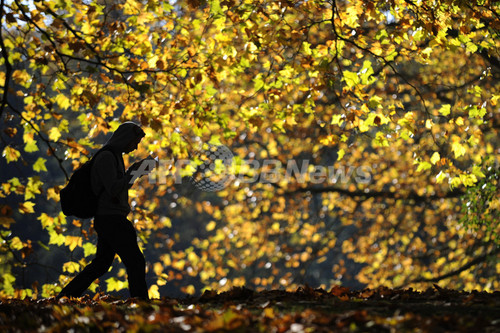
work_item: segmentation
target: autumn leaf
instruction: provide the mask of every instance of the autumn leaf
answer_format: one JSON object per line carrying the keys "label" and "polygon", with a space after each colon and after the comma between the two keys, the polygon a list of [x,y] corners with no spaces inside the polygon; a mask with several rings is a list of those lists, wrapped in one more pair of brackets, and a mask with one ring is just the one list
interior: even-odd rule
{"label": "autumn leaf", "polygon": [[432,164],[436,164],[441,158],[439,153],[438,152],[434,152],[433,155],[432,155],[430,160]]}
{"label": "autumn leaf", "polygon": [[440,113],[444,116],[448,116],[450,114],[451,110],[451,106],[448,104],[443,105],[439,110],[439,114]]}
{"label": "autumn leaf", "polygon": [[[132,220],[148,263],[148,282],[153,296],[175,293],[196,295],[208,289],[226,292],[235,287],[254,286],[259,290],[295,290],[305,282],[313,282],[327,291],[340,283],[367,287],[361,293],[367,297],[413,297],[413,293],[394,292],[403,286],[423,290],[435,283],[462,290],[499,290],[496,244],[500,233],[493,223],[497,213],[498,181],[495,166],[499,164],[498,105],[500,86],[497,58],[500,40],[496,23],[497,3],[439,1],[437,5],[399,0],[383,3],[356,0],[336,3],[256,0],[252,2],[180,0],[175,3],[131,0],[118,2],[45,0],[27,7],[13,0],[3,4],[1,84],[6,102],[1,107],[0,199],[15,210],[0,217],[5,239],[19,238],[24,246],[14,258],[6,243],[0,245],[3,273],[0,297],[55,296],[64,283],[96,253],[93,221],[66,219],[60,211],[59,192],[74,171],[96,153],[123,121],[138,121],[146,133],[137,150],[123,156],[125,167],[153,153],[159,157],[157,174],[134,184],[129,193]],[[305,331],[309,323],[329,319],[336,329],[357,328],[364,330],[406,322],[404,316],[367,317],[361,311],[330,317],[310,309],[306,318],[278,312],[271,299],[266,311],[266,322],[285,322],[276,331]],[[215,327],[250,327],[243,314],[233,307],[234,320],[227,308],[201,318],[172,321],[175,311],[162,314],[155,310],[142,317],[131,314],[135,330],[156,330],[162,321],[181,329],[210,320]],[[192,156],[197,149],[207,143],[226,146],[233,156],[231,167],[226,169],[221,158],[207,168],[207,174],[219,176],[229,170],[227,185],[219,191],[206,192],[193,178],[201,162]],[[126,272],[117,268],[110,274],[118,280],[93,282],[89,293],[124,290]],[[312,287],[301,290],[312,298],[330,297]],[[97,315],[85,325],[104,328]],[[337,295],[346,303],[355,296],[349,291]],[[55,269],[41,274],[39,266],[49,264]],[[216,177],[202,180],[206,186],[213,185]],[[60,319],[68,309],[55,310]],[[379,290],[380,284],[395,289]],[[459,223],[465,217],[472,223]],[[50,327],[57,331],[68,327]]]}
{"label": "autumn leaf", "polygon": [[46,171],[47,171],[47,169],[45,165],[46,161],[46,159],[39,157],[35,163],[33,165],[33,170],[37,172]]}
{"label": "autumn leaf", "polygon": [[34,209],[35,203],[28,201],[24,201],[26,202],[19,203],[19,212],[22,212],[20,213],[25,214],[34,213]]}
{"label": "autumn leaf", "polygon": [[466,148],[460,143],[460,139],[458,137],[454,137],[453,140],[451,147],[451,148],[454,153],[454,157],[457,158],[458,158],[465,155],[466,151]]}
{"label": "autumn leaf", "polygon": [[56,127],[52,127],[49,131],[49,139],[53,141],[58,141],[61,136],[61,134],[58,128]]}
{"label": "autumn leaf", "polygon": [[6,159],[7,163],[14,162],[18,160],[20,156],[20,152],[12,147],[8,146],[6,146],[3,151],[2,153],[2,157],[3,157]]}

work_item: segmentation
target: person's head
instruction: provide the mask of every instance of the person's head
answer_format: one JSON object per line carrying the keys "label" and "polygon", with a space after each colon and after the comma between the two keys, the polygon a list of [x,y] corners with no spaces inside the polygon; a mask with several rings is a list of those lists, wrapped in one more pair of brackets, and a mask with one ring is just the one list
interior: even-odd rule
{"label": "person's head", "polygon": [[140,126],[132,122],[125,122],[118,127],[106,144],[106,146],[112,147],[115,151],[123,153],[129,153],[136,149],[139,143],[145,135],[144,131],[142,130]]}
{"label": "person's head", "polygon": [[131,139],[128,145],[126,146],[125,147],[123,152],[125,153],[129,153],[137,149],[138,145],[142,139],[145,135],[145,134],[142,129],[138,126],[134,127],[133,128],[135,136],[136,137],[131,138]]}

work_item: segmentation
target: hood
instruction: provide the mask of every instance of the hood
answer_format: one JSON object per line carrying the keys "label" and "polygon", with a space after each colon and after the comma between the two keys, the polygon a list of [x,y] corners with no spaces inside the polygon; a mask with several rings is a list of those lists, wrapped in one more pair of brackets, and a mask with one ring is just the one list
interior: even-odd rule
{"label": "hood", "polygon": [[142,138],[145,134],[141,127],[135,123],[131,122],[122,123],[112,135],[110,139],[106,142],[105,147],[111,148],[114,152],[123,152],[130,142],[136,139]]}

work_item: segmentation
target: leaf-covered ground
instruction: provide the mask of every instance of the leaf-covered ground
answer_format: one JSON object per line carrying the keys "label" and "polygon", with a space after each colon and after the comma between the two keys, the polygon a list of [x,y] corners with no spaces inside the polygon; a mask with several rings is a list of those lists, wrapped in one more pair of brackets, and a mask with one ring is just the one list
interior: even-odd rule
{"label": "leaf-covered ground", "polygon": [[338,286],[329,291],[304,286],[293,292],[277,290],[257,292],[244,288],[235,288],[228,292],[206,291],[201,297],[180,299],[164,298],[147,302],[133,299],[121,300],[105,295],[100,297],[57,300],[53,298],[34,300],[0,299],[0,332],[33,332],[37,331],[58,332],[89,332],[102,331],[125,332],[327,332],[335,331],[342,332],[360,331],[373,332],[500,332],[500,292],[461,292],[435,287],[424,292],[381,288],[374,290],[353,291]]}

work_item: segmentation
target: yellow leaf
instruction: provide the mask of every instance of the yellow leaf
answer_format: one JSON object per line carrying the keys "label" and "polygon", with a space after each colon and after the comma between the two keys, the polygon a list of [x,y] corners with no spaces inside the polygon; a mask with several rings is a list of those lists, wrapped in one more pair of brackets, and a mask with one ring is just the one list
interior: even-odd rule
{"label": "yellow leaf", "polygon": [[47,171],[47,169],[45,165],[46,159],[39,157],[36,162],[35,162],[33,166],[33,170],[37,172],[43,171]]}
{"label": "yellow leaf", "polygon": [[330,145],[335,144],[336,135],[328,135],[328,136],[320,138],[319,142],[323,145]]}
{"label": "yellow leaf", "polygon": [[63,271],[70,273],[74,273],[79,271],[80,270],[80,266],[78,263],[74,262],[68,262],[63,264]]}
{"label": "yellow leaf", "polygon": [[419,172],[427,170],[431,168],[432,167],[430,163],[426,161],[424,161],[417,163],[419,164],[417,168],[417,172]]}
{"label": "yellow leaf", "polygon": [[37,194],[41,194],[41,188],[43,184],[40,180],[39,177],[28,177],[28,182],[25,189],[24,197],[26,201],[30,200],[35,198]]}
{"label": "yellow leaf", "polygon": [[54,218],[49,216],[45,213],[43,213],[36,219],[40,220],[41,224],[43,228],[47,228],[49,226],[53,225],[54,221]]}
{"label": "yellow leaf", "polygon": [[47,191],[47,199],[51,199],[57,202],[59,202],[59,194],[57,193],[55,188],[49,188]]}
{"label": "yellow leaf", "polygon": [[6,158],[7,163],[13,162],[17,161],[20,156],[20,152],[17,150],[9,146],[6,146],[3,151],[2,156]]}
{"label": "yellow leaf", "polygon": [[190,252],[188,255],[188,260],[193,266],[197,264],[199,260],[199,258],[194,252]]}
{"label": "yellow leaf", "polygon": [[477,178],[475,175],[471,174],[462,174],[464,175],[460,175],[460,180],[463,185],[469,187],[467,186],[472,186],[476,184],[477,182]]}
{"label": "yellow leaf", "polygon": [[157,262],[153,265],[153,270],[157,276],[160,276],[162,274],[163,270],[163,265],[161,263]]}
{"label": "yellow leaf", "polygon": [[87,257],[95,254],[97,249],[97,248],[94,244],[90,243],[86,243],[82,246],[84,250],[84,256]]}
{"label": "yellow leaf", "polygon": [[334,125],[338,125],[340,126],[343,121],[342,119],[342,115],[340,114],[336,114],[338,115],[333,115],[332,117],[331,124]]}
{"label": "yellow leaf", "polygon": [[34,134],[32,133],[26,133],[26,131],[23,135],[23,140],[26,144],[24,148],[25,151],[28,152],[33,152],[38,151],[38,147],[35,139],[34,138]]}
{"label": "yellow leaf", "polygon": [[193,295],[195,292],[196,291],[194,286],[192,285],[187,285],[189,286],[185,287],[183,291],[188,294],[191,295]]}
{"label": "yellow leaf", "polygon": [[25,88],[29,88],[32,82],[33,77],[25,70],[15,70],[12,75],[12,77],[16,83],[17,83],[25,87]]}
{"label": "yellow leaf", "polygon": [[342,160],[345,154],[345,150],[344,149],[340,149],[338,152],[338,154],[337,161],[338,161]]}
{"label": "yellow leaf", "polygon": [[452,143],[452,150],[454,153],[455,158],[465,155],[466,151],[466,148],[457,140]]}
{"label": "yellow leaf", "polygon": [[152,68],[156,67],[156,64],[159,59],[158,55],[155,55],[151,57],[148,61],[148,65],[151,69]]}
{"label": "yellow leaf", "polygon": [[272,318],[271,319],[275,317],[274,311],[272,307],[266,307],[264,310],[264,316],[268,318]]}
{"label": "yellow leaf", "polygon": [[162,217],[160,220],[163,225],[164,226],[170,228],[172,227],[171,219],[167,217]]}
{"label": "yellow leaf", "polygon": [[432,47],[428,47],[426,48],[422,51],[420,52],[423,54],[427,56],[428,57],[430,56],[433,50]]}
{"label": "yellow leaf", "polygon": [[431,163],[435,165],[440,159],[440,154],[438,152],[434,152],[430,160],[431,160]]}
{"label": "yellow leaf", "polygon": [[311,44],[307,42],[303,42],[302,47],[303,45],[303,50],[306,55],[310,55],[312,54],[311,47],[310,49]]}
{"label": "yellow leaf", "polygon": [[443,172],[441,171],[436,177],[436,181],[438,184],[442,183],[442,181],[448,176]]}
{"label": "yellow leaf", "polygon": [[184,270],[185,264],[186,263],[185,260],[176,260],[178,261],[174,261],[171,266],[176,269],[180,271]]}
{"label": "yellow leaf", "polygon": [[35,205],[35,203],[28,201],[27,201],[23,203],[19,203],[19,212],[23,213],[21,214],[34,213],[34,209],[33,208]]}
{"label": "yellow leaf", "polygon": [[212,221],[208,223],[206,227],[207,232],[208,231],[211,231],[215,229],[216,225],[216,222],[214,221]]}
{"label": "yellow leaf", "polygon": [[443,105],[439,110],[439,114],[440,113],[444,116],[446,116],[450,114],[451,110],[451,106],[448,104]]}
{"label": "yellow leaf", "polygon": [[61,109],[68,109],[71,104],[71,102],[69,98],[62,94],[58,94],[55,99],[56,103],[58,104]]}
{"label": "yellow leaf", "polygon": [[125,288],[128,284],[127,282],[121,281],[114,277],[112,277],[106,280],[107,286],[107,290],[108,292],[113,291],[119,291]]}
{"label": "yellow leaf", "polygon": [[49,130],[49,139],[52,141],[57,141],[61,136],[61,134],[58,128],[56,127],[54,127]]}
{"label": "yellow leaf", "polygon": [[49,244],[55,244],[59,246],[63,245],[65,241],[65,239],[64,235],[60,234],[59,234],[54,230],[49,232],[50,237],[49,242]]}
{"label": "yellow leaf", "polygon": [[148,294],[150,299],[159,299],[160,297],[159,289],[157,285],[152,285],[149,289]]}
{"label": "yellow leaf", "polygon": [[347,70],[346,70],[342,72],[343,76],[343,80],[349,88],[351,88],[359,84],[360,81],[358,76],[357,73],[351,72]]}
{"label": "yellow leaf", "polygon": [[35,152],[39,150],[35,140],[33,140],[28,142],[27,142],[24,149],[27,152]]}
{"label": "yellow leaf", "polygon": [[65,239],[65,245],[68,246],[69,246],[70,251],[72,251],[78,246],[82,247],[82,238],[77,236],[66,236]]}
{"label": "yellow leaf", "polygon": [[166,266],[170,266],[171,264],[171,258],[169,254],[166,254],[161,257],[161,258],[163,262],[164,265]]}
{"label": "yellow leaf", "polygon": [[460,177],[455,177],[450,180],[450,186],[451,188],[455,188],[459,186],[460,186],[461,182],[461,181]]}
{"label": "yellow leaf", "polygon": [[430,129],[428,130],[432,129],[433,125],[434,125],[432,120],[431,119],[427,119],[425,123],[425,125],[426,129]]}
{"label": "yellow leaf", "polygon": [[15,236],[17,237],[12,238],[10,245],[10,247],[16,250],[20,250],[23,249],[24,246],[22,242],[19,237]]}

